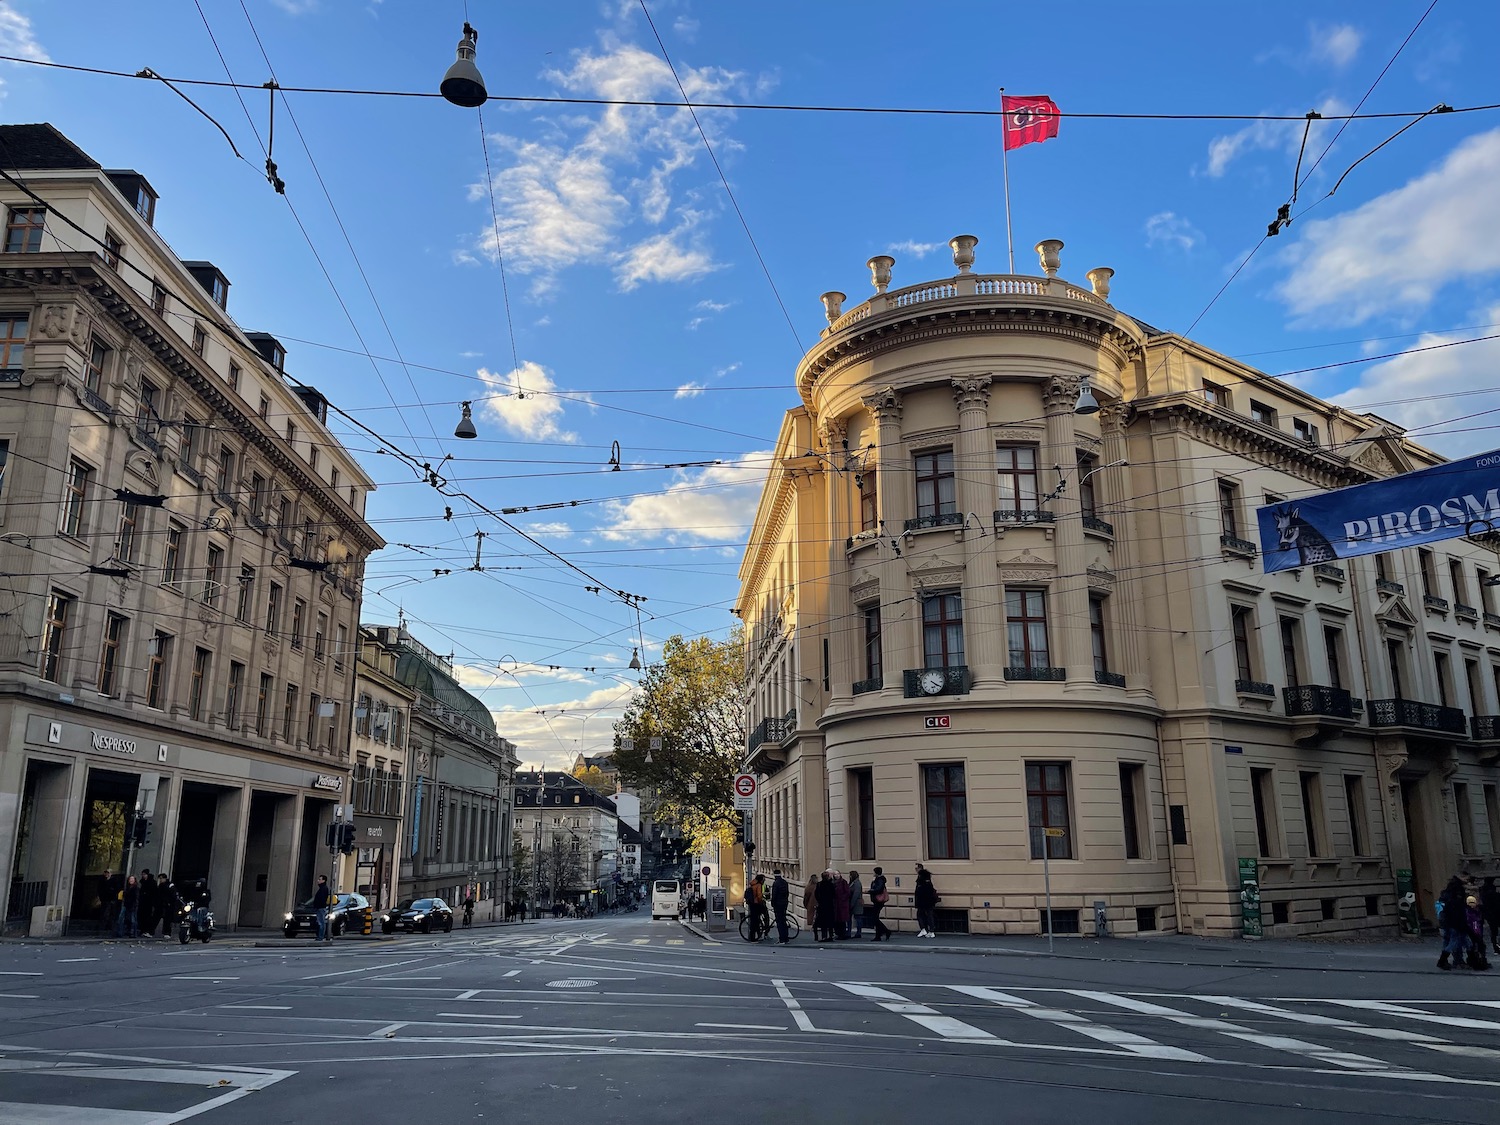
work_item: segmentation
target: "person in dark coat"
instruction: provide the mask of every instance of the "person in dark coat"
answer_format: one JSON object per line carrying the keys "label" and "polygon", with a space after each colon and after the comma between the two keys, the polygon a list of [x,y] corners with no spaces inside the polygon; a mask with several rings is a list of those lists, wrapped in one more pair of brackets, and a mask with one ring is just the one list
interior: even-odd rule
{"label": "person in dark coat", "polygon": [[887,889],[887,882],[883,874],[883,868],[876,866],[874,870],[874,876],[869,889],[869,915],[872,920],[875,931],[874,941],[878,942],[884,938],[889,940],[893,933],[885,925],[880,915],[888,901],[889,893]]}
{"label": "person in dark coat", "polygon": [[790,892],[789,884],[779,869],[774,872],[774,877],[770,893],[770,904],[774,915],[778,933],[778,944],[788,944],[790,939],[787,916]]}
{"label": "person in dark coat", "polygon": [[161,925],[161,936],[168,937],[180,909],[180,900],[166,872],[160,872],[157,877],[157,884],[155,896],[157,917]]}
{"label": "person in dark coat", "polygon": [[114,875],[111,869],[107,869],[98,877],[97,890],[101,906],[100,919],[106,931],[113,931],[119,912],[119,901],[120,893],[123,888],[123,879]]}
{"label": "person in dark coat", "polygon": [[1491,947],[1495,953],[1500,954],[1500,889],[1496,888],[1494,876],[1484,878],[1478,892],[1479,908],[1484,922],[1489,928]]}
{"label": "person in dark coat", "polygon": [[136,877],[132,875],[127,877],[119,903],[121,908],[117,916],[114,932],[116,938],[135,938],[139,936],[138,921],[139,895],[139,887]]}
{"label": "person in dark coat", "polygon": [[1446,970],[1464,965],[1468,938],[1466,891],[1460,878],[1454,874],[1439,897],[1439,924],[1443,939],[1443,947],[1436,966]]}
{"label": "person in dark coat", "polygon": [[918,937],[935,938],[935,908],[939,899],[929,871],[919,866],[914,894],[914,902],[919,928]]}
{"label": "person in dark coat", "polygon": [[816,916],[815,925],[817,941],[833,941],[836,925],[836,891],[834,882],[829,872],[825,871],[817,883],[815,894]]}
{"label": "person in dark coat", "polygon": [[835,905],[836,935],[839,940],[845,940],[849,937],[850,897],[849,884],[841,872],[835,872],[834,882],[835,896]]}
{"label": "person in dark coat", "polygon": [[149,869],[143,869],[138,882],[139,892],[138,923],[140,936],[154,936],[154,930],[157,920],[157,883]]}
{"label": "person in dark coat", "polygon": [[818,881],[817,876],[811,876],[804,889],[803,897],[804,914],[808,929],[814,929],[816,916],[816,892]]}

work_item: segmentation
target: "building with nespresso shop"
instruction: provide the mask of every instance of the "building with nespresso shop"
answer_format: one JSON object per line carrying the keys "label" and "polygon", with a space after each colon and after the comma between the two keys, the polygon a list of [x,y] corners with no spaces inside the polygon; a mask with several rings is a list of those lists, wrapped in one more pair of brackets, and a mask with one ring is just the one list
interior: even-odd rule
{"label": "building with nespresso shop", "polygon": [[[228,314],[229,280],[209,261],[180,261],[157,231],[158,194],[139,171],[106,170],[49,125],[0,126],[0,151],[13,180],[0,186],[0,465],[0,884],[6,888],[6,924],[24,928],[34,906],[60,906],[73,933],[99,923],[100,878],[106,869],[164,870],[180,883],[207,879],[220,925],[275,925],[329,865],[323,834],[336,806],[350,801],[350,724],[363,559],[384,544],[363,516],[372,481],[325,427],[327,403],[314,389],[286,373],[286,353],[273,336],[241,331]],[[149,840],[131,850],[125,832],[137,809],[150,820]]]}
{"label": "building with nespresso shop", "polygon": [[1112,270],[1090,269],[1086,288],[1060,277],[1061,241],[1039,243],[1043,277],[975,273],[975,237],[953,238],[955,275],[892,289],[892,258],[870,260],[875,295],[846,311],[842,292],[823,295],[828,325],[795,372],[800,404],[786,413],[740,574],[750,706],[745,766],[762,777],[753,827],[758,863],[802,879],[830,864],[863,872],[880,863],[893,884],[888,918],[910,926],[915,863],[927,866],[941,895],[938,929],[1034,935],[1046,927],[1045,882],[1050,874],[1054,932],[1114,933],[1299,934],[1431,924],[1434,898],[1450,874],[1500,871],[1500,568],[1493,535],[1339,561],[1313,553],[1299,569],[1263,574],[1254,522],[1256,508],[1442,463],[1387,419],[1333,405],[1188,339],[1131,317],[1111,303]]}

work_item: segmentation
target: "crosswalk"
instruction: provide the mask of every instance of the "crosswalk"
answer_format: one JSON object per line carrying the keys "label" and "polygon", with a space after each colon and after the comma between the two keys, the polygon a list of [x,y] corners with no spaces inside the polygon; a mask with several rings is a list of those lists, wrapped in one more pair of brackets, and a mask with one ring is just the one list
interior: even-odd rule
{"label": "crosswalk", "polygon": [[1304,1069],[1421,1082],[1454,1080],[1500,1088],[1500,1001],[1472,1000],[1251,998],[1217,994],[1189,994],[952,984],[784,980],[773,983],[801,1031],[828,1035],[918,1039],[922,1041],[1062,1053],[1087,1053],[1195,1064],[1229,1064]]}
{"label": "crosswalk", "polygon": [[547,934],[510,934],[478,940],[474,943],[477,949],[522,949],[535,952],[559,950],[565,951],[578,946],[612,946],[631,947],[650,946],[719,945],[717,941],[676,937],[622,937],[603,932],[562,932]]}
{"label": "crosswalk", "polygon": [[167,1125],[206,1113],[292,1076],[296,1072],[231,1066],[213,1067],[131,1057],[113,1060],[96,1052],[85,1057],[0,1044],[0,1125]]}

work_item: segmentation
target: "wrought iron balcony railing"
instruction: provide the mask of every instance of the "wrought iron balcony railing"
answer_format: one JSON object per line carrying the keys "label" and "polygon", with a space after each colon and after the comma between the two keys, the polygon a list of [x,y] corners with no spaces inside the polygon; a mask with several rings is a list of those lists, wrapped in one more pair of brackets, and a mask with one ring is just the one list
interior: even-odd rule
{"label": "wrought iron balcony railing", "polygon": [[1449,601],[1445,598],[1429,594],[1423,596],[1423,605],[1427,609],[1446,614],[1449,609]]}
{"label": "wrought iron balcony railing", "polygon": [[[906,698],[917,698],[929,696],[968,694],[972,684],[968,666],[953,666],[953,667],[930,669],[908,669],[903,671],[903,693]],[[922,681],[924,674],[935,672],[941,675],[943,682],[939,690],[930,692],[923,689]]]}
{"label": "wrought iron balcony railing", "polygon": [[1369,701],[1369,722],[1374,727],[1403,726],[1462,736],[1469,732],[1463,710],[1424,702],[1395,698]]}
{"label": "wrought iron balcony railing", "polygon": [[1095,670],[1095,682],[1101,685],[1124,688],[1127,680],[1123,674],[1112,672]]}
{"label": "wrought iron balcony railing", "polygon": [[1483,614],[1483,621],[1485,625],[1500,628],[1500,614],[1485,611]]}
{"label": "wrought iron balcony railing", "polygon": [[1393,595],[1400,595],[1404,594],[1404,587],[1401,583],[1377,578],[1375,584],[1377,591]]}
{"label": "wrought iron balcony railing", "polygon": [[1226,533],[1220,536],[1221,547],[1235,553],[1252,556],[1258,554],[1258,548],[1254,543]]}
{"label": "wrought iron balcony railing", "polygon": [[1005,678],[1009,681],[1040,681],[1051,682],[1064,681],[1066,677],[1066,671],[1065,667],[1041,666],[1028,667],[1012,666],[1005,669]]}
{"label": "wrought iron balcony railing", "polygon": [[788,740],[795,729],[796,723],[795,709],[782,716],[765,717],[752,731],[747,738],[747,752],[753,753],[762,745],[779,745]]}
{"label": "wrought iron balcony railing", "polygon": [[854,682],[852,686],[852,693],[856,695],[878,691],[883,688],[883,677],[877,676]]}
{"label": "wrought iron balcony railing", "polygon": [[1094,515],[1086,514],[1081,517],[1082,526],[1086,529],[1110,536],[1114,536],[1114,528],[1112,524]]}
{"label": "wrought iron balcony railing", "polygon": [[1053,512],[1041,509],[1029,508],[996,509],[993,514],[993,519],[996,524],[1025,524],[1054,523],[1056,518]]}
{"label": "wrought iron balcony railing", "polygon": [[905,520],[903,526],[903,531],[908,532],[931,528],[950,526],[961,526],[965,518],[962,512],[946,512],[930,515],[913,517]]}
{"label": "wrought iron balcony railing", "polygon": [[1234,682],[1237,693],[1270,697],[1275,697],[1275,686],[1269,683],[1244,679],[1238,679]]}
{"label": "wrought iron balcony railing", "polygon": [[85,404],[102,415],[109,416],[113,413],[109,404],[99,393],[87,387],[83,387],[81,396]]}
{"label": "wrought iron balcony railing", "polygon": [[1295,717],[1308,716],[1320,716],[1344,719],[1353,719],[1352,694],[1343,688],[1309,684],[1283,687],[1283,700],[1287,715]]}
{"label": "wrought iron balcony railing", "polygon": [[1320,563],[1314,565],[1313,569],[1315,577],[1321,577],[1332,581],[1343,582],[1345,578],[1345,572],[1343,568],[1330,564]]}
{"label": "wrought iron balcony railing", "polygon": [[1469,718],[1471,737],[1477,741],[1500,741],[1500,716],[1482,716],[1476,715]]}
{"label": "wrought iron balcony railing", "polygon": [[1455,602],[1454,607],[1455,615],[1457,619],[1473,622],[1479,621],[1479,610],[1475,607],[1464,604],[1460,602]]}

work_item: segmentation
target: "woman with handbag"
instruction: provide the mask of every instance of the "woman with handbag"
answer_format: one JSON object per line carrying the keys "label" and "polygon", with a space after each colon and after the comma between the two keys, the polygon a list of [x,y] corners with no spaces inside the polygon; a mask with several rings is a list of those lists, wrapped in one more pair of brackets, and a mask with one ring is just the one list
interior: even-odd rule
{"label": "woman with handbag", "polygon": [[893,934],[881,919],[881,913],[890,898],[882,867],[874,867],[874,876],[869,891],[869,912],[873,920],[875,931],[874,941],[879,942],[883,937],[888,940]]}

